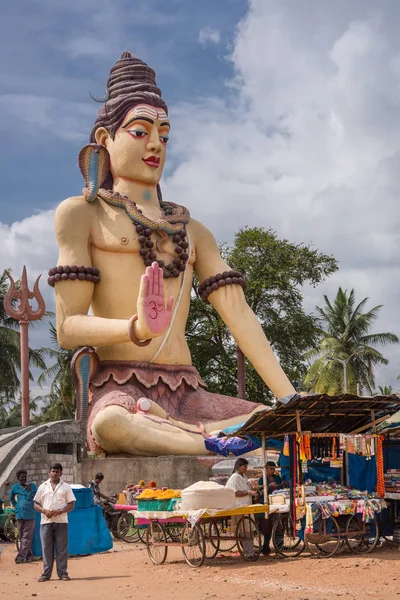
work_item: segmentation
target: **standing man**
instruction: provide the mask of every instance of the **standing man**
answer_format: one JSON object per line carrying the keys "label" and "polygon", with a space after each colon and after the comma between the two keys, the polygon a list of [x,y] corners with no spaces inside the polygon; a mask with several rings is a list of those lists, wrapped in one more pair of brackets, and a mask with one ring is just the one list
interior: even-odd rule
{"label": "standing man", "polygon": [[71,580],[67,572],[68,546],[68,520],[67,513],[73,510],[76,499],[70,486],[61,479],[62,467],[61,463],[54,463],[49,469],[49,479],[40,486],[34,498],[35,509],[41,513],[40,535],[42,548],[44,568],[43,573],[38,581],[42,582],[50,580],[52,573],[54,561],[54,553],[56,556],[57,573],[60,580],[67,581]]}
{"label": "standing man", "polygon": [[10,500],[12,505],[16,510],[16,515],[19,539],[20,539],[20,547],[15,560],[17,564],[29,562],[33,560],[32,543],[35,526],[35,513],[33,500],[37,489],[35,483],[27,483],[27,470],[21,469],[16,474],[18,482],[12,486],[10,493]]}

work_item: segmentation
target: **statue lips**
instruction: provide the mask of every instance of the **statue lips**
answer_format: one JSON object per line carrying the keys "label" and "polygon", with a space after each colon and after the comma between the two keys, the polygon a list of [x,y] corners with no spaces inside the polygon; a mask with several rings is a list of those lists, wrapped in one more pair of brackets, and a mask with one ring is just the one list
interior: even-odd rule
{"label": "statue lips", "polygon": [[155,156],[151,156],[146,159],[142,159],[144,163],[150,167],[154,168],[158,168],[160,163],[160,158]]}

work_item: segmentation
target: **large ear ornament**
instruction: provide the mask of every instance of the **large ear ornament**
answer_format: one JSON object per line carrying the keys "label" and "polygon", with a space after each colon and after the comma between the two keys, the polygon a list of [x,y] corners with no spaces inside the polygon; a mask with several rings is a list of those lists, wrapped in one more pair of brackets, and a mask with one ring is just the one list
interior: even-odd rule
{"label": "large ear ornament", "polygon": [[97,144],[88,144],[80,151],[78,159],[78,164],[85,181],[86,186],[83,190],[83,194],[87,202],[93,202],[96,198],[99,189],[106,179],[109,173],[110,167],[110,159],[108,151],[104,146]]}

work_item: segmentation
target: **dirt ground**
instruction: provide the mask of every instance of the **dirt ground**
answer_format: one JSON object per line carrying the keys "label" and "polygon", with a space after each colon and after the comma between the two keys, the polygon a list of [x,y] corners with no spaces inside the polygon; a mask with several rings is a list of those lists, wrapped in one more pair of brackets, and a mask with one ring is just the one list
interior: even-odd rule
{"label": "dirt ground", "polygon": [[400,596],[399,551],[384,546],[375,550],[373,554],[360,557],[346,553],[330,559],[315,559],[305,555],[295,559],[260,558],[257,563],[246,563],[239,557],[222,558],[206,561],[201,568],[193,569],[184,562],[180,549],[174,548],[170,550],[166,563],[162,566],[154,566],[149,559],[144,545],[116,542],[113,550],[103,554],[69,559],[70,582],[62,582],[57,579],[44,583],[37,582],[42,566],[41,562],[19,565],[14,564],[14,546],[0,543],[0,599],[9,600],[36,597],[40,600],[67,600],[81,598],[88,600],[140,599],[205,600],[228,600],[236,599],[265,600],[272,597],[276,600],[326,600],[341,596],[347,599],[381,598],[394,599]]}

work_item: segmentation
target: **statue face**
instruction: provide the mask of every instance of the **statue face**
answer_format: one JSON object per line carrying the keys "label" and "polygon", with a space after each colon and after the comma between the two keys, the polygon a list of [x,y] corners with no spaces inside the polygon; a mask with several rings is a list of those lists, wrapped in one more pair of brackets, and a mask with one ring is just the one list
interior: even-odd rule
{"label": "statue face", "polygon": [[170,126],[168,118],[164,110],[148,105],[141,104],[136,106],[127,113],[122,124],[116,133],[113,141],[107,131],[102,128],[96,132],[96,140],[106,146],[110,156],[111,170],[114,180],[120,178],[128,180],[137,181],[151,185],[156,185],[160,181],[166,158],[166,148]]}

